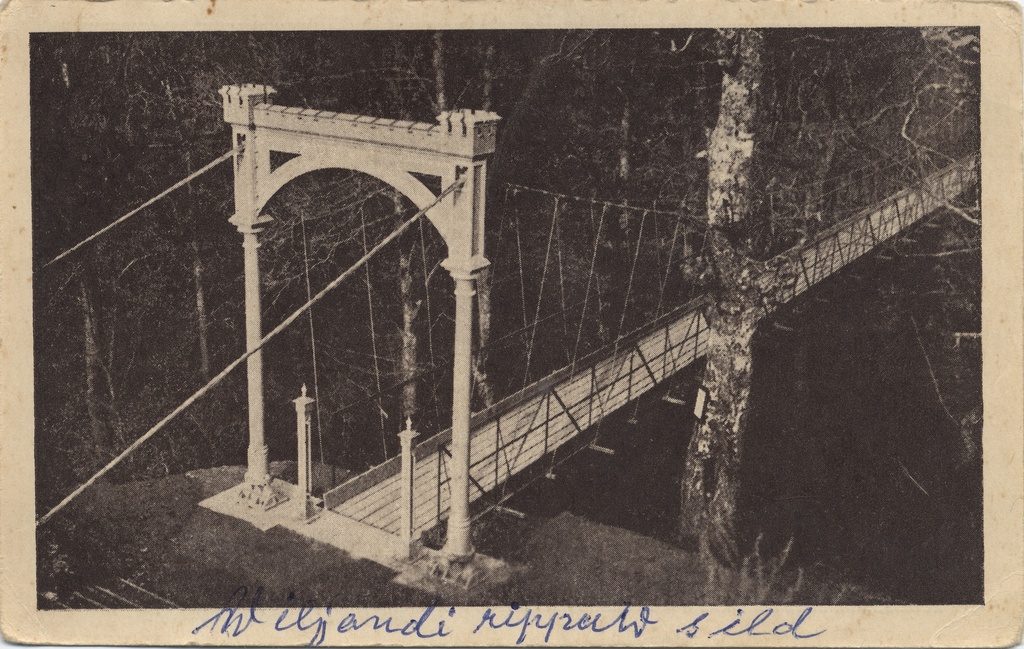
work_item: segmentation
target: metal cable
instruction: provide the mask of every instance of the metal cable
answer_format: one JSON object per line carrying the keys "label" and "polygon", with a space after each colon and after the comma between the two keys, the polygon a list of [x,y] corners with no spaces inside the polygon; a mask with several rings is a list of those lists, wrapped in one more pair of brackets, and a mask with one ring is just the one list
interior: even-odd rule
{"label": "metal cable", "polygon": [[[365,266],[365,281],[367,292],[373,362],[377,392],[381,396],[381,386],[374,313],[372,295],[372,289],[369,262]],[[380,397],[378,395],[378,410],[382,443],[385,460],[389,457],[385,429],[385,415]],[[362,223],[362,241],[365,256],[368,248],[366,233],[365,213],[360,208],[360,215]]]}
{"label": "metal cable", "polygon": [[239,152],[243,148],[239,146],[230,150],[206,165],[140,205],[103,228],[62,252],[41,267],[45,268],[69,255],[127,220],[147,207],[151,205],[205,173]]}
{"label": "metal cable", "polygon": [[305,312],[336,288],[386,246],[403,233],[426,213],[459,187],[465,183],[465,179],[460,179],[448,187],[430,204],[420,210],[377,244],[365,255],[337,277],[311,299],[296,310],[262,338],[258,344],[234,360],[219,373],[162,419],[106,465],[45,514],[37,520],[36,527],[41,526],[66,506],[86,489],[111,470],[190,406],[221,382],[235,369],[257,352],[289,326]]}
{"label": "metal cable", "polygon": [[541,280],[534,320],[528,346],[523,385],[527,385],[529,378],[529,371],[539,318],[550,255],[551,246],[558,217],[559,199],[556,197],[553,210],[552,221],[549,231]]}
{"label": "metal cable", "polygon": [[[321,465],[327,465],[324,451],[321,421],[321,410],[318,383],[318,367],[313,309],[309,309],[307,313],[308,317],[311,346],[311,355],[314,387],[313,394],[317,426],[317,434]],[[312,299],[311,283],[309,270],[308,243],[304,212],[299,210],[303,248],[304,273],[307,301]]]}

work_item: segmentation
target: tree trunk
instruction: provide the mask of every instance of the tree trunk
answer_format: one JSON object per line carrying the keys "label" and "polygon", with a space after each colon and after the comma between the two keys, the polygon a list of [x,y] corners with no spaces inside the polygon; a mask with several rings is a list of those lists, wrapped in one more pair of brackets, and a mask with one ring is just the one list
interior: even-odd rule
{"label": "tree trunk", "polygon": [[491,268],[489,267],[479,272],[476,286],[479,329],[479,347],[473,358],[473,375],[476,394],[483,407],[489,407],[493,405],[494,401],[493,391],[486,372],[487,360],[487,353],[486,346],[489,339],[491,316]]}
{"label": "tree trunk", "polygon": [[[415,300],[413,292],[413,244],[399,250],[399,288],[402,310],[401,353],[400,372],[403,383],[401,401],[402,418],[412,418],[417,412],[417,385],[415,380],[418,370],[417,336],[415,331],[414,324],[421,303]],[[392,192],[393,209],[396,217],[400,217],[403,211],[402,196],[398,191]]]}
{"label": "tree trunk", "polygon": [[102,457],[109,451],[110,441],[109,432],[101,415],[102,404],[98,395],[98,389],[102,367],[99,327],[96,314],[94,289],[89,285],[90,280],[83,277],[81,281],[81,303],[83,308],[84,340],[86,382],[86,402],[90,425],[93,449],[96,454]]}
{"label": "tree trunk", "polygon": [[760,86],[763,73],[762,55],[763,35],[755,30],[730,30],[722,39],[725,70],[723,76],[719,113],[716,125],[710,134],[708,146],[708,188],[707,207],[709,224],[721,226],[741,221],[749,210],[751,170],[756,112],[755,96]]}
{"label": "tree trunk", "polygon": [[492,106],[493,84],[493,70],[495,50],[494,44],[488,44],[484,51],[484,64],[482,74],[483,81],[481,107],[482,111],[490,111]]}
{"label": "tree trunk", "polygon": [[447,103],[445,89],[445,76],[444,45],[443,32],[439,31],[435,31],[433,35],[433,50],[432,61],[435,80],[435,112],[440,113],[447,110]]}
{"label": "tree trunk", "polygon": [[413,417],[417,411],[417,387],[415,379],[418,369],[417,346],[417,337],[413,325],[419,306],[413,299],[412,247],[401,249],[399,257],[399,285],[402,305],[401,360],[401,374],[403,383],[401,403],[403,419]]}
{"label": "tree trunk", "polygon": [[203,267],[200,255],[198,242],[194,239],[191,243],[193,251],[193,273],[198,340],[201,375],[207,382],[210,378],[210,362],[208,342],[208,330],[205,303],[205,294],[203,284]]}
{"label": "tree trunk", "polygon": [[702,554],[713,553],[729,562],[735,558],[735,523],[743,433],[745,427],[751,381],[752,363],[751,342],[756,326],[756,311],[742,310],[736,313],[717,313],[711,328],[703,383],[709,394],[704,419],[695,426],[696,430],[689,443],[682,486],[682,507],[681,532],[684,537],[697,539]]}
{"label": "tree trunk", "polygon": [[630,133],[630,103],[628,98],[625,98],[622,110],[620,125],[620,144],[619,149],[618,180],[624,186],[629,180],[631,169],[631,163],[629,143]]}
{"label": "tree trunk", "polygon": [[[598,323],[598,338],[602,346],[610,344],[618,333],[621,311],[618,307],[619,300],[624,300],[626,279],[622,276],[629,270],[628,239],[626,228],[626,211],[617,212],[610,208],[605,208],[603,228],[596,252],[595,267],[595,286]],[[615,281],[617,276],[621,278],[620,282]]]}
{"label": "tree trunk", "polygon": [[[736,558],[736,510],[743,436],[747,416],[752,367],[751,342],[756,329],[758,308],[764,295],[759,269],[738,251],[723,231],[712,231],[708,254],[715,273],[714,298],[706,313],[710,328],[704,384],[709,394],[704,419],[697,424],[688,448],[681,488],[681,536],[697,539],[701,553],[729,562]],[[724,66],[719,118],[708,140],[708,222],[731,231],[734,224],[742,224],[750,207],[750,177],[756,113],[756,95],[762,76],[763,34],[754,30],[738,30],[723,34]]]}

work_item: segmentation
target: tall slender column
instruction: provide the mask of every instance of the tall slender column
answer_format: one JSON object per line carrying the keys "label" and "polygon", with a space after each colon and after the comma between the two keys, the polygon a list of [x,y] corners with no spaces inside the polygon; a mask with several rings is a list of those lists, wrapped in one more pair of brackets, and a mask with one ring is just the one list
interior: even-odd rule
{"label": "tall slender column", "polygon": [[247,469],[243,483],[239,489],[239,500],[252,507],[267,509],[283,501],[272,489],[268,463],[268,451],[264,436],[262,353],[258,349],[262,338],[258,233],[262,225],[272,220],[262,214],[258,199],[260,183],[265,181],[270,170],[269,149],[260,145],[254,115],[257,106],[271,103],[276,92],[272,87],[259,84],[228,85],[221,88],[225,121],[232,125],[232,143],[236,148],[234,170],[235,213],[230,220],[242,234],[244,254],[246,350],[252,352],[247,361],[249,440]]}
{"label": "tall slender column", "polygon": [[[247,360],[249,438],[247,480],[251,485],[269,482],[269,470],[263,426],[264,421],[263,406],[262,351],[256,351]],[[246,340],[246,350],[250,351],[258,347],[262,337],[259,255],[258,250],[260,246],[256,229],[243,230]]]}
{"label": "tall slender column", "polygon": [[455,284],[455,313],[452,428],[450,479],[451,505],[447,529],[447,540],[444,551],[449,557],[458,559],[471,557],[473,553],[469,507],[470,468],[471,378],[473,319],[473,304],[475,273],[461,269],[449,268]]}
{"label": "tall slender column", "polygon": [[262,352],[259,348],[262,337],[260,272],[259,267],[259,227],[244,226],[239,228],[243,236],[245,300],[246,350],[254,351],[247,360],[248,408],[249,440],[247,470],[239,497],[251,506],[267,509],[282,501],[271,487],[271,479],[269,471],[268,450],[264,435],[263,382]]}

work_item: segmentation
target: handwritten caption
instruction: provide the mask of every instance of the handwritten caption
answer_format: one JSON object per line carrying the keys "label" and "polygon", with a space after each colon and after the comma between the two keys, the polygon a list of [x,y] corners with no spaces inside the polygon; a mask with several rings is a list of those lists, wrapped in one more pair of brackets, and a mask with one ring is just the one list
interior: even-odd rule
{"label": "handwritten caption", "polygon": [[680,639],[712,639],[718,637],[755,637],[760,636],[804,640],[822,635],[827,629],[818,629],[810,620],[814,607],[807,606],[794,615],[779,613],[774,608],[738,609],[727,620],[719,614],[704,610],[689,620],[656,620],[650,607],[625,604],[617,614],[581,611],[584,607],[575,607],[573,612],[544,609],[539,611],[513,603],[506,607],[488,607],[483,611],[429,606],[413,617],[395,616],[386,612],[348,611],[329,606],[319,607],[311,603],[274,609],[261,607],[263,589],[240,586],[233,593],[224,607],[192,630],[193,635],[204,633],[235,638],[258,626],[271,629],[275,632],[297,634],[295,641],[311,646],[329,645],[345,634],[386,634],[424,640],[449,637],[456,629],[467,628],[474,634],[489,632],[508,633],[506,640],[517,645],[572,641],[568,636],[576,634],[600,634],[611,642],[638,640],[655,624],[675,625],[674,635]]}

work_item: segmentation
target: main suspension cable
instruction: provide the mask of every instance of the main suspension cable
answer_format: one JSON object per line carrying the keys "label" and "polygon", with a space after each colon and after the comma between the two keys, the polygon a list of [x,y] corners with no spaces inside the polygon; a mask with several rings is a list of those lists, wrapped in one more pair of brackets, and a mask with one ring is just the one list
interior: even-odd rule
{"label": "main suspension cable", "polygon": [[130,218],[147,207],[153,204],[235,155],[243,147],[239,146],[228,151],[219,157],[163,191],[101,229],[62,252],[41,267],[45,268],[69,255]]}
{"label": "main suspension cable", "polygon": [[403,223],[383,239],[355,263],[333,280],[311,299],[296,310],[262,338],[258,344],[234,360],[217,375],[189,397],[85,482],[35,522],[37,526],[41,526],[122,461],[184,411],[226,378],[229,374],[283,331],[309,309],[341,284],[381,250],[398,237],[430,210],[465,183],[464,178],[451,184],[432,202]]}

